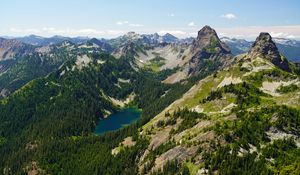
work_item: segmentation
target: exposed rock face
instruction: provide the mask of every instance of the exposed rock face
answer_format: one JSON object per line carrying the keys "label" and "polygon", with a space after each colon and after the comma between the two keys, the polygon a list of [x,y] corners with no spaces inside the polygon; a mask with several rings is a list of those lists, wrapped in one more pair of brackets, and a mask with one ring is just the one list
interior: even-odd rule
{"label": "exposed rock face", "polygon": [[215,30],[213,29],[209,26],[205,26],[198,32],[198,36],[197,37],[192,44],[193,45],[191,50],[195,53],[204,49],[209,49],[209,46],[212,46],[225,53],[230,53],[230,51],[229,47],[225,44],[221,42]]}
{"label": "exposed rock face", "polygon": [[287,59],[286,59],[282,56],[280,54],[276,45],[273,41],[272,38],[269,33],[266,33],[262,32],[256,39],[256,40],[252,46],[253,47],[249,50],[248,55],[249,58],[253,58],[260,57],[266,59],[270,61],[275,65],[284,70],[289,71],[289,65]]}
{"label": "exposed rock face", "polygon": [[208,26],[204,26],[198,33],[197,37],[193,42],[191,47],[191,51],[193,55],[192,59],[190,61],[186,70],[188,74],[194,74],[197,72],[207,64],[214,64],[219,67],[219,66],[223,67],[231,63],[232,59],[231,58],[231,52],[228,46],[222,42],[220,40],[215,30]]}
{"label": "exposed rock face", "polygon": [[128,57],[135,56],[138,52],[142,50],[140,45],[139,47],[139,45],[134,43],[135,42],[128,42],[113,51],[115,52],[111,53],[116,57],[126,56]]}
{"label": "exposed rock face", "polygon": [[30,45],[23,43],[13,39],[8,39],[0,38],[0,60],[5,60],[3,59],[11,58],[24,55],[30,53],[34,50],[34,47]]}
{"label": "exposed rock face", "polygon": [[95,38],[93,38],[88,41],[86,42],[90,44],[95,44],[101,48],[102,50],[106,51],[111,52],[113,49],[111,45],[104,41],[101,41]]}
{"label": "exposed rock face", "polygon": [[0,99],[2,97],[6,97],[10,94],[9,90],[5,89],[2,89],[0,93]]}

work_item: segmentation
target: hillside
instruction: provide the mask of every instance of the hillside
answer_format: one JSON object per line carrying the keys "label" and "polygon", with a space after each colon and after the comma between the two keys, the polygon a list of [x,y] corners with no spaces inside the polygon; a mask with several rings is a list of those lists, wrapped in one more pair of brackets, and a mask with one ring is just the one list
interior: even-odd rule
{"label": "hillside", "polygon": [[[78,45],[68,42],[38,48],[33,55],[21,58],[0,76],[14,87],[10,95],[0,100],[0,169],[3,174],[174,174],[294,174],[299,173],[300,141],[300,84],[299,69],[285,58],[279,51],[271,36],[267,33],[261,33],[247,53],[232,57],[229,47],[220,40],[215,30],[207,25],[198,31],[198,36],[192,43],[160,43],[153,45],[141,44],[141,36],[131,32],[110,44],[114,47],[118,46],[113,52],[111,46],[95,38]],[[94,132],[97,123],[111,114],[127,107],[133,107],[141,110],[141,117],[135,122],[118,130],[98,135]],[[23,83],[14,84],[18,80]]]}
{"label": "hillside", "polygon": [[[148,138],[150,143],[144,153],[139,160],[139,170],[144,173],[159,174],[174,173],[180,171],[195,174],[211,173],[216,174],[234,174],[289,173],[295,173],[299,171],[299,152],[300,140],[298,127],[299,123],[300,85],[299,76],[282,70],[271,62],[267,55],[260,55],[255,48],[262,47],[259,43],[264,42],[265,34],[261,34],[251,51],[247,54],[235,57],[236,64],[218,72],[200,81],[179,99],[174,102],[143,127],[140,132],[143,137]],[[272,47],[263,50],[270,54]],[[270,39],[264,46],[268,43],[273,44]]]}

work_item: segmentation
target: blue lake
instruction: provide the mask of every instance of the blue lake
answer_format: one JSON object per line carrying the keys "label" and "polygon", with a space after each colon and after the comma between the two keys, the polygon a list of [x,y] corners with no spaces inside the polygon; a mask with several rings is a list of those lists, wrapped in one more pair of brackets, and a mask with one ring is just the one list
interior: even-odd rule
{"label": "blue lake", "polygon": [[111,131],[119,129],[125,126],[130,124],[138,119],[141,115],[141,111],[135,108],[127,108],[117,112],[110,115],[106,118],[102,120],[99,121],[96,126],[95,131],[96,134],[100,134],[104,133],[108,131]]}

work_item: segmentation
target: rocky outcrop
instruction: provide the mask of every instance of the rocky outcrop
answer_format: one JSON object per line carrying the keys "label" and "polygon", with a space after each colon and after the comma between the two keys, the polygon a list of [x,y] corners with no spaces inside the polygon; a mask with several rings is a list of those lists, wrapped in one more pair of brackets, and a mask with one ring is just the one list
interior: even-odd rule
{"label": "rocky outcrop", "polygon": [[0,38],[0,61],[8,58],[12,58],[22,56],[26,54],[30,53],[34,51],[34,47],[30,45],[23,43],[13,39],[8,39]]}
{"label": "rocky outcrop", "polygon": [[266,33],[262,32],[256,39],[256,40],[252,46],[252,47],[248,52],[248,53],[247,57],[250,58],[254,59],[258,57],[260,57],[268,60],[274,64],[276,66],[284,70],[289,71],[290,71],[289,65],[287,60],[284,56],[280,55],[280,54],[276,45],[273,41],[271,35],[268,33]]}
{"label": "rocky outcrop", "polygon": [[94,44],[101,48],[102,50],[110,52],[114,50],[113,49],[111,45],[104,41],[99,40],[95,38],[90,39],[88,42],[87,40],[87,44]]}
{"label": "rocky outcrop", "polygon": [[232,60],[231,57],[231,52],[228,46],[222,42],[221,41],[218,36],[215,30],[208,26],[204,26],[198,33],[198,34],[197,38],[193,41],[191,48],[192,57],[187,67],[186,66],[186,70],[189,75],[191,74],[195,74],[196,73],[203,68],[208,68],[208,66],[223,67],[230,64]]}

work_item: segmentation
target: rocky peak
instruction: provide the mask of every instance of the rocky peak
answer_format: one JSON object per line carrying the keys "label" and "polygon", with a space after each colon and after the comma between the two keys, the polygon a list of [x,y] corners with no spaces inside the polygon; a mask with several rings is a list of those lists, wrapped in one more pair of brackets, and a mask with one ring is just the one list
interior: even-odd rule
{"label": "rocky peak", "polygon": [[192,45],[192,52],[194,52],[194,53],[200,50],[206,49],[210,51],[214,50],[218,52],[230,53],[230,50],[228,46],[221,42],[215,30],[213,29],[209,26],[204,26],[198,33],[198,35],[196,39],[194,41]]}
{"label": "rocky peak", "polygon": [[264,58],[270,61],[275,65],[284,70],[289,70],[288,61],[282,56],[281,56],[275,43],[276,42],[273,42],[271,35],[268,33],[262,32],[256,39],[256,40],[252,46],[248,53],[248,57],[253,58],[259,57]]}
{"label": "rocky peak", "polygon": [[31,45],[23,43],[14,39],[8,39],[0,38],[0,60],[6,59],[9,58],[17,57],[30,53],[34,50],[34,47]]}
{"label": "rocky peak", "polygon": [[116,58],[117,56],[117,58],[122,56],[129,57],[135,56],[141,48],[139,45],[133,42],[128,42],[126,43],[114,50],[114,52],[112,53]]}
{"label": "rocky peak", "polygon": [[162,42],[173,43],[179,40],[178,39],[178,38],[173,35],[169,33],[166,33],[166,34],[162,36]]}
{"label": "rocky peak", "polygon": [[228,65],[232,62],[231,56],[231,52],[228,46],[220,40],[215,30],[208,26],[204,26],[198,33],[198,34],[197,38],[193,41],[191,48],[192,59],[190,61],[186,70],[188,74],[194,74],[198,72],[202,69],[205,69],[205,67],[208,67],[207,64],[213,64],[213,66],[217,69],[220,67],[224,67]]}

